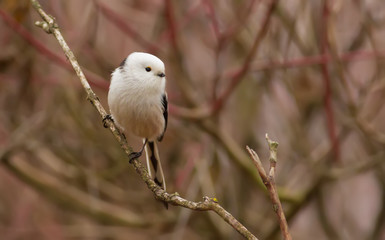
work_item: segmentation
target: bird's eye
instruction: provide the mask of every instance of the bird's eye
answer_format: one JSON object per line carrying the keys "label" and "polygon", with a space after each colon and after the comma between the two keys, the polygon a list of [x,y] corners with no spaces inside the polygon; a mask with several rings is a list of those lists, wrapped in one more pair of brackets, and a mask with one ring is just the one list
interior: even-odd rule
{"label": "bird's eye", "polygon": [[151,67],[147,67],[144,69],[148,72],[150,72],[152,70]]}

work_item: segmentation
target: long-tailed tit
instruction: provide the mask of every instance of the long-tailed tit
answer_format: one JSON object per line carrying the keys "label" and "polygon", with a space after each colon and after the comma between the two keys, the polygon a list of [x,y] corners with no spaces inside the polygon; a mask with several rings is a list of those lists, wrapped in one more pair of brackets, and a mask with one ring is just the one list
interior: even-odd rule
{"label": "long-tailed tit", "polygon": [[157,57],[148,53],[134,52],[128,56],[112,74],[108,97],[108,102],[112,118],[118,126],[125,132],[129,132],[135,135],[143,138],[143,146],[139,152],[135,152],[130,155],[130,159],[140,157],[144,148],[146,153],[147,167],[150,175],[154,180],[156,184],[166,190],[166,186],[156,141],[161,141],[164,135],[167,126],[168,114],[168,107],[167,96],[165,90],[166,80],[164,63]]}

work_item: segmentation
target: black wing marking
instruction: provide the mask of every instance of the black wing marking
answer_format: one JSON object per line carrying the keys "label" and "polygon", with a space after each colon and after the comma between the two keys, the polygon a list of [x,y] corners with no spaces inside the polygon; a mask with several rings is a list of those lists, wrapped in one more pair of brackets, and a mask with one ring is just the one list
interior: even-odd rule
{"label": "black wing marking", "polygon": [[150,160],[154,169],[155,173],[154,172],[155,177],[154,180],[158,185],[162,187],[162,183],[157,179],[156,174],[157,176],[156,172],[158,171],[158,161],[155,156],[154,143],[149,141],[148,144],[148,145],[150,148],[151,153],[150,154]]}
{"label": "black wing marking", "polygon": [[126,57],[120,64],[119,68],[122,69],[123,69],[123,65],[124,66],[127,59]]}
{"label": "black wing marking", "polygon": [[168,118],[168,100],[167,95],[165,92],[162,96],[162,100],[160,101],[162,101],[163,109],[163,114],[165,122],[165,124],[163,132],[158,138],[158,141],[162,141],[164,134],[167,128]]}

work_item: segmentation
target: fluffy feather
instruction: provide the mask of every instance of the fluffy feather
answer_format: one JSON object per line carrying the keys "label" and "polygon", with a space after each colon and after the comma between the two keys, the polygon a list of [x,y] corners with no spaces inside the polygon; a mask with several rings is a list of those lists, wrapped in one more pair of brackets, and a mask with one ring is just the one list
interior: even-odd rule
{"label": "fluffy feather", "polygon": [[[150,141],[154,141],[157,137],[161,136],[165,130],[166,122],[163,113],[165,109],[162,102],[165,91],[166,78],[157,76],[165,71],[164,64],[160,59],[150,54],[144,53],[132,53],[127,57],[122,66],[116,69],[112,74],[111,82],[108,97],[108,101],[112,117],[115,121],[124,131],[128,131],[140,137],[146,138]],[[148,72],[144,68],[150,67],[152,71]]]}
{"label": "fluffy feather", "polygon": [[166,188],[163,172],[160,162],[158,150],[156,143],[157,139],[161,140],[166,129],[167,123],[167,96],[165,90],[166,81],[164,64],[160,59],[150,54],[136,52],[129,55],[112,74],[108,98],[108,102],[112,117],[117,125],[125,132],[130,132],[137,136],[144,138],[144,142],[145,146],[147,163],[149,173],[157,184],[165,190]]}

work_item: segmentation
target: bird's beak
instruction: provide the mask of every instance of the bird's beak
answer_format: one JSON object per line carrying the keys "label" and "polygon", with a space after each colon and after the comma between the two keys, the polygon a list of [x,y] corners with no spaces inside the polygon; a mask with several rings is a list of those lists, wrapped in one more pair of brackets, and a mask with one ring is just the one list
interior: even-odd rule
{"label": "bird's beak", "polygon": [[160,77],[165,77],[165,74],[162,72],[161,72],[156,75]]}

